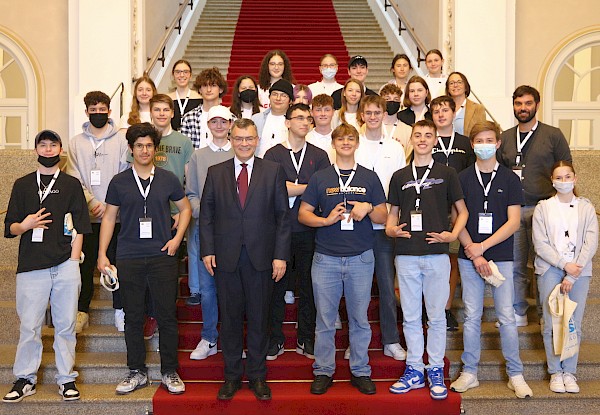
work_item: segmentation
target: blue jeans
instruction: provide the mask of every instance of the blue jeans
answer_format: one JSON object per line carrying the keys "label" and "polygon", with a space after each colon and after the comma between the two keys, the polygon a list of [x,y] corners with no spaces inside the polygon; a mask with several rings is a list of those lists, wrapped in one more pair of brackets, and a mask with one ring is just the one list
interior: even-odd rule
{"label": "blue jeans", "polygon": [[218,313],[217,292],[214,277],[209,274],[200,256],[200,244],[198,222],[195,218],[191,223],[188,229],[188,283],[191,293],[200,293],[203,324],[201,334],[201,338],[213,343],[217,341],[218,335],[217,329]]}
{"label": "blue jeans", "polygon": [[424,298],[428,318],[427,349],[429,364],[426,368],[443,368],[446,343],[446,323],[445,306],[449,296],[449,286],[450,264],[448,254],[434,254],[421,256],[403,255],[398,255],[395,259],[396,270],[400,289],[401,304],[403,313],[403,327],[408,351],[406,365],[410,365],[423,373],[425,366],[423,362],[424,342],[422,319],[422,299]]}
{"label": "blue jeans", "polygon": [[[464,351],[462,355],[463,371],[476,375],[481,352],[481,319],[482,319],[485,282],[476,270],[471,260],[458,258],[458,262],[462,283],[462,294],[465,316],[463,334]],[[519,338],[514,316],[513,301],[514,290],[513,283],[513,262],[509,261],[495,262],[500,272],[506,279],[500,287],[492,287],[496,315],[500,324],[500,335],[502,352],[507,364],[507,372],[509,376],[515,376],[523,373],[523,365],[519,355]]]}
{"label": "blue jeans", "polygon": [[374,251],[375,259],[375,271],[379,293],[379,313],[382,342],[385,345],[399,342],[399,335],[397,321],[397,309],[394,283],[395,279],[394,260],[394,240],[386,235],[384,230],[376,230]]}
{"label": "blue jeans", "polygon": [[37,380],[37,372],[41,363],[42,353],[41,329],[43,324],[48,303],[50,301],[54,331],[54,341],[55,359],[57,368],[56,381],[59,385],[74,381],[79,374],[74,370],[76,338],[75,329],[78,301],[81,284],[79,261],[73,260],[68,260],[58,265],[45,269],[19,273],[16,278],[16,307],[20,322],[20,335],[13,370],[14,375],[18,378],[25,378],[35,384]]}
{"label": "blue jeans", "polygon": [[[575,374],[577,369],[578,354],[560,362],[560,354],[555,356],[554,351],[552,331],[552,318],[548,303],[549,296],[555,286],[561,283],[564,276],[565,272],[555,267],[550,267],[544,274],[537,276],[538,290],[543,309],[543,317],[544,321],[543,338],[546,354],[548,366],[548,373],[553,374],[559,372],[566,372]],[[581,326],[589,288],[590,280],[590,276],[580,276],[573,286],[568,298],[578,303],[573,315],[579,342],[581,343]]]}
{"label": "blue jeans", "polygon": [[313,375],[322,375],[333,376],[335,369],[335,322],[342,293],[345,297],[349,321],[349,333],[351,349],[350,362],[351,373],[355,376],[371,376],[371,369],[369,362],[368,349],[371,339],[371,330],[367,315],[368,308],[371,298],[371,291],[374,268],[374,255],[372,250],[368,250],[359,255],[350,257],[334,257],[315,252],[312,264],[312,281],[317,313],[315,339],[315,361],[313,365]]}
{"label": "blue jeans", "polygon": [[530,295],[531,278],[527,267],[530,254],[533,250],[532,235],[532,218],[535,206],[521,206],[521,213],[520,226],[514,235],[514,244],[513,248],[514,260],[513,264],[514,268],[513,274],[514,292],[514,297],[513,304],[515,313],[521,316],[526,315],[529,305],[526,298]]}

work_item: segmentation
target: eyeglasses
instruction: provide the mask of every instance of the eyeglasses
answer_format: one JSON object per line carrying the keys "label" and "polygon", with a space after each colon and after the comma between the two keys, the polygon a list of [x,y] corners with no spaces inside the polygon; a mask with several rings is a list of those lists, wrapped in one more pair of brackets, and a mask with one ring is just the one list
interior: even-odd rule
{"label": "eyeglasses", "polygon": [[460,86],[464,84],[465,83],[461,80],[456,80],[458,81],[452,81],[447,84],[450,86]]}
{"label": "eyeglasses", "polygon": [[174,75],[188,75],[192,72],[189,70],[174,70]]}
{"label": "eyeglasses", "polygon": [[138,151],[149,150],[151,150],[155,148],[155,145],[153,144],[147,144],[135,143],[133,147]]}
{"label": "eyeglasses", "polygon": [[284,67],[284,62],[269,62],[269,66],[272,67]]}
{"label": "eyeglasses", "polygon": [[235,137],[231,137],[231,139],[234,143],[239,144],[243,143],[244,141],[249,144],[253,144],[257,139],[257,137],[245,137],[233,136]]}
{"label": "eyeglasses", "polygon": [[323,68],[334,68],[338,67],[338,64],[334,63],[330,64],[321,64],[320,67]]}
{"label": "eyeglasses", "polygon": [[374,115],[375,116],[381,116],[383,112],[381,111],[365,111],[364,113],[366,117],[370,117]]}
{"label": "eyeglasses", "polygon": [[307,122],[312,123],[314,120],[315,119],[311,116],[306,117],[304,116],[294,116],[296,117],[291,117],[288,119],[292,120],[296,120],[300,122],[309,121]]}
{"label": "eyeglasses", "polygon": [[271,92],[270,96],[274,98],[281,99],[288,98],[289,100],[289,96],[286,93],[280,92]]}

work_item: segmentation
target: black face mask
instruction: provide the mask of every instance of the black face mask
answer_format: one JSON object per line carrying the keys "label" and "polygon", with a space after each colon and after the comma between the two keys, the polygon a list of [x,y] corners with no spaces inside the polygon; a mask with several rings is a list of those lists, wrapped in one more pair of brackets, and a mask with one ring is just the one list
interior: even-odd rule
{"label": "black face mask", "polygon": [[386,104],[386,113],[387,111],[388,115],[392,115],[396,114],[399,111],[400,107],[400,103],[395,101],[387,101]]}
{"label": "black face mask", "polygon": [[240,92],[240,100],[246,103],[252,103],[257,97],[257,91],[250,89],[245,90]]}
{"label": "black face mask", "polygon": [[39,155],[38,156],[38,163],[47,168],[50,168],[58,164],[60,160],[60,155],[58,155],[51,157],[46,157]]}
{"label": "black face mask", "polygon": [[89,119],[91,124],[96,128],[101,128],[105,126],[107,124],[108,120],[108,113],[91,113],[93,114],[89,114]]}

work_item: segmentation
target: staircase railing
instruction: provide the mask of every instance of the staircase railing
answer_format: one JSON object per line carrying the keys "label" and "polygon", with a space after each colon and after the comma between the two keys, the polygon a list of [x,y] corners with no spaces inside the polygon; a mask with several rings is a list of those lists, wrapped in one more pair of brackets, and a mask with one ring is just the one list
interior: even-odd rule
{"label": "staircase railing", "polygon": [[119,101],[119,118],[123,116],[124,111],[123,110],[123,105],[124,99],[123,101],[124,93],[124,83],[123,82],[119,83],[117,87],[111,95],[110,98],[111,102],[113,98],[116,95],[120,88]]}
{"label": "staircase railing", "polygon": [[173,19],[170,25],[165,27],[166,31],[154,53],[148,60],[144,73],[150,75],[159,60],[161,63],[161,67],[164,67],[167,58],[165,54],[167,47],[171,41],[182,34],[182,20],[187,8],[189,7],[189,13],[191,13],[197,0],[184,0],[180,5],[177,13]]}
{"label": "staircase railing", "polygon": [[[421,62],[425,62],[425,56],[428,50],[420,39],[395,1],[391,0],[377,0],[376,3],[381,9],[386,20],[392,29],[398,27],[395,32],[397,40],[403,48],[404,52],[410,59],[413,67],[418,74],[423,76],[424,72],[420,67]],[[471,87],[471,96],[483,106],[490,119],[499,124],[495,117],[494,117]],[[409,36],[402,36],[405,31]],[[397,19],[397,27],[395,22]]]}

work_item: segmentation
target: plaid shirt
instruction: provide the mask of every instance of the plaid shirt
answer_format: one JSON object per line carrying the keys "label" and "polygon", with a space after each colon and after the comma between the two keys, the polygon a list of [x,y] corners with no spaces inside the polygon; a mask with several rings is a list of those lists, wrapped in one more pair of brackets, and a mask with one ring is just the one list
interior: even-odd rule
{"label": "plaid shirt", "polygon": [[212,134],[208,128],[206,122],[202,120],[202,115],[203,113],[202,106],[198,106],[185,114],[182,120],[180,132],[191,139],[194,148],[197,149],[202,148],[207,146],[209,142],[212,142]]}

